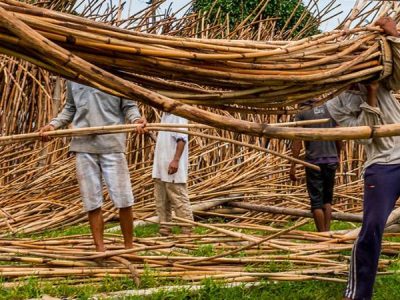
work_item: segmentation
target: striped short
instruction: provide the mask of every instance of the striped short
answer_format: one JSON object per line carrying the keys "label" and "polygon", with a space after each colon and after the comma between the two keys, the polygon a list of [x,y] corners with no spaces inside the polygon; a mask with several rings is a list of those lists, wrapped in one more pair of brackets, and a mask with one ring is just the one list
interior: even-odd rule
{"label": "striped short", "polygon": [[79,185],[84,208],[85,211],[91,211],[101,207],[103,203],[103,178],[107,187],[110,197],[116,208],[123,208],[132,206],[134,201],[127,162],[124,153],[93,154],[89,153],[76,153],[76,168]]}

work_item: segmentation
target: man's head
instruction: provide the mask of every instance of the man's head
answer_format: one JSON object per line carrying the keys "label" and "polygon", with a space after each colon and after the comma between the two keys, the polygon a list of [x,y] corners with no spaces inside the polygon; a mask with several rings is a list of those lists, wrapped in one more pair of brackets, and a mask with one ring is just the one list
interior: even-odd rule
{"label": "man's head", "polygon": [[315,105],[314,104],[319,100],[315,98],[311,99],[305,101],[301,103],[299,103],[298,108],[302,110],[309,108],[311,108]]}

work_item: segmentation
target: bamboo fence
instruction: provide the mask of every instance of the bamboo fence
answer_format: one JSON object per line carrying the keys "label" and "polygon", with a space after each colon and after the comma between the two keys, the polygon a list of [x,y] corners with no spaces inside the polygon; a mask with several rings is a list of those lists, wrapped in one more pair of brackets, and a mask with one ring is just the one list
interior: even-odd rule
{"label": "bamboo fence", "polygon": [[[68,154],[69,136],[58,137],[46,144],[30,139],[17,143],[0,145],[0,274],[5,280],[4,287],[13,287],[33,276],[58,285],[63,278],[76,285],[98,285],[107,275],[114,278],[131,277],[137,284],[149,272],[163,284],[177,279],[194,284],[207,277],[230,282],[257,282],[261,279],[278,280],[320,280],[344,282],[353,238],[346,232],[317,233],[297,229],[308,222],[309,201],[305,187],[303,167],[299,166],[297,184],[288,180],[290,144],[287,140],[270,139],[192,124],[190,129],[189,196],[195,211],[196,223],[178,219],[173,220],[182,226],[205,227],[202,233],[164,237],[135,238],[133,251],[124,251],[120,234],[106,234],[107,254],[95,253],[91,237],[87,235],[47,238],[19,237],[86,223],[75,175],[74,158]],[[239,74],[272,73],[274,65],[272,58],[288,66],[298,63],[303,52],[307,55],[301,63],[321,61],[324,56],[349,51],[335,60],[331,57],[324,64],[328,69],[321,70],[322,64],[303,68],[310,75],[349,64],[340,76],[351,76],[367,69],[365,78],[381,73],[381,45],[376,43],[377,30],[363,31],[359,29],[363,19],[397,9],[395,4],[365,5],[354,10],[335,32],[307,39],[307,32],[297,33],[292,30],[275,31],[274,20],[262,20],[258,12],[269,2],[263,0],[248,22],[231,27],[213,22],[208,11],[193,15],[189,8],[182,17],[157,13],[161,1],[141,12],[123,20],[120,6],[106,6],[102,1],[52,1],[53,9],[72,12],[74,7],[81,6],[83,19],[6,0],[0,4],[7,11],[14,10],[15,15],[44,36],[56,41],[71,52],[103,67],[103,59],[115,52],[115,61],[104,70],[113,73],[126,67],[119,75],[130,83],[156,91],[164,99],[169,97],[186,105],[201,101],[201,112],[244,123],[282,124],[292,121],[291,113],[297,112],[297,104],[303,99],[286,97],[278,84],[268,91],[266,82],[256,80],[216,79],[213,75],[221,66]],[[0,33],[1,47],[36,60],[33,64],[11,57],[2,56],[0,78],[1,139],[26,133],[31,137],[59,111],[65,100],[64,80],[47,71],[54,71],[55,64],[32,50],[33,46],[19,40],[27,48],[11,46],[16,37],[6,30]],[[156,222],[151,171],[154,147],[154,141],[150,135],[139,136],[130,131],[127,141],[127,156],[135,200],[134,211],[135,223]],[[345,143],[337,176],[334,207],[337,218],[360,222],[362,183],[360,176],[364,158],[363,149],[350,141]],[[205,64],[199,59],[181,57],[190,53],[230,56],[246,53],[260,56],[255,59],[214,59]],[[159,123],[161,106],[151,107],[143,102],[139,108],[150,124]],[[312,83],[314,93],[340,89],[340,85],[353,80],[344,79],[342,83]],[[105,189],[105,203],[103,207],[105,221],[116,220],[117,214]],[[319,23],[335,14],[333,0],[315,16]],[[400,243],[384,242],[382,252],[390,257],[398,253]],[[265,55],[274,51],[303,45],[286,62],[284,54]],[[125,49],[132,44],[137,44],[136,49],[155,51],[156,55],[135,55]],[[197,71],[189,74],[180,72],[186,65],[208,73],[201,82]],[[78,80],[104,89],[102,82],[83,76]],[[385,273],[392,258],[380,260],[380,270]],[[55,72],[69,79],[70,69],[68,65]],[[234,102],[246,97],[254,101],[250,106]],[[265,39],[286,39],[291,41],[265,43]],[[83,27],[89,31],[84,37],[77,33]],[[179,72],[169,67],[175,63],[180,65]],[[119,93],[132,98],[132,94],[116,89]],[[107,44],[103,39],[107,34],[113,42]],[[282,71],[292,73],[297,69],[286,68]],[[71,37],[65,44],[57,39]],[[298,81],[284,80],[296,87]],[[248,68],[253,63],[263,68]],[[222,104],[210,105],[216,101],[226,101]],[[132,70],[133,60],[139,69]],[[232,38],[229,43],[220,38]],[[163,57],[172,51],[174,56]],[[66,24],[62,18],[71,18]],[[340,48],[332,47],[338,41]],[[31,12],[46,12],[37,15]]]}

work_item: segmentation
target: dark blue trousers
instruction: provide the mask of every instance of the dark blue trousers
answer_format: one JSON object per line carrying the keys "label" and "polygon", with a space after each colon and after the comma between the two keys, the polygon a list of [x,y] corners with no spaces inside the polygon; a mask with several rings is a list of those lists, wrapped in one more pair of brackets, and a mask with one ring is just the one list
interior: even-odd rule
{"label": "dark blue trousers", "polygon": [[367,168],[365,172],[364,183],[363,221],[360,233],[353,247],[350,265],[350,269],[347,287],[345,292],[345,296],[351,299],[364,300],[368,300],[372,298],[373,287],[376,275],[379,257],[381,250],[381,244],[383,233],[387,219],[394,207],[396,202],[400,195],[400,164],[391,165],[375,164]]}

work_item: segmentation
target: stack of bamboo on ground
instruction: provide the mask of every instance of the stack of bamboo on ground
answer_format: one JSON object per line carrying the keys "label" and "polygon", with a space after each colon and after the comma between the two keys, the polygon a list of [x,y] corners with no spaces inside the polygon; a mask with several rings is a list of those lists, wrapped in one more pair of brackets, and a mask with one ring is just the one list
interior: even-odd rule
{"label": "stack of bamboo on ground", "polygon": [[[101,283],[106,278],[130,278],[140,287],[140,280],[150,276],[156,279],[161,286],[177,280],[193,284],[198,283],[207,278],[229,282],[254,282],[262,279],[287,281],[316,280],[344,282],[347,270],[352,242],[339,234],[329,238],[326,234],[307,232],[295,229],[308,222],[301,221],[288,228],[280,230],[272,227],[243,222],[238,224],[204,224],[179,219],[180,225],[206,227],[200,234],[182,235],[178,234],[168,237],[134,238],[134,249],[124,250],[120,235],[106,235],[105,239],[107,251],[103,253],[93,252],[92,238],[88,235],[78,235],[55,238],[39,239],[1,239],[0,244],[0,272],[5,287],[12,287],[23,283],[27,278],[36,277],[40,278],[42,283],[49,282],[55,285],[67,282],[80,285]],[[400,242],[383,242],[382,253],[389,256],[396,254],[400,249]],[[381,259],[378,268],[387,274],[390,259]]]}

